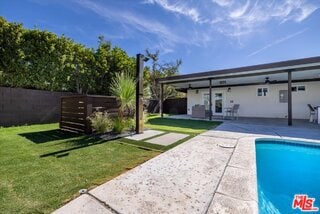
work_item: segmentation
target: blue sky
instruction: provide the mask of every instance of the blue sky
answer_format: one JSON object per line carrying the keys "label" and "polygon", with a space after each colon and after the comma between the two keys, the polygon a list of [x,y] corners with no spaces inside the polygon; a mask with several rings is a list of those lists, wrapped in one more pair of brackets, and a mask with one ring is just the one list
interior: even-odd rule
{"label": "blue sky", "polygon": [[0,15],[9,21],[22,22],[25,27],[43,29],[68,36],[77,42],[83,43],[88,47],[96,47],[98,35],[103,35],[114,44],[126,50],[132,56],[147,49],[153,50],[159,49],[161,53],[161,59],[165,61],[172,61],[179,58],[184,62],[179,73],[188,73],[249,65],[314,56],[320,56],[320,0],[220,0],[103,0],[0,0]]}

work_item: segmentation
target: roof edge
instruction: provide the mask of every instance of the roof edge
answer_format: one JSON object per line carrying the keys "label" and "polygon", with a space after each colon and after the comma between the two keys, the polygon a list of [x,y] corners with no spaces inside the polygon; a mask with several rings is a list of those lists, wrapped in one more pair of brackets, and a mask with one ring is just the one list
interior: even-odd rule
{"label": "roof edge", "polygon": [[235,73],[247,72],[257,70],[269,69],[285,67],[291,66],[295,66],[314,63],[320,63],[320,56],[316,56],[314,57],[304,58],[289,60],[276,62],[260,64],[248,66],[238,67],[225,69],[221,69],[202,72],[197,72],[188,74],[173,76],[168,77],[160,78],[157,79],[158,82],[167,81],[179,80],[183,79],[196,78],[204,77],[212,75],[230,74]]}

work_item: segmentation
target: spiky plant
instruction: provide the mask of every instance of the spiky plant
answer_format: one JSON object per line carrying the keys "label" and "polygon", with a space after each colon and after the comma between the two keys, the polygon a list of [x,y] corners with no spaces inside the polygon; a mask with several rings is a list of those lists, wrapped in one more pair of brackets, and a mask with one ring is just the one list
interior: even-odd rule
{"label": "spiky plant", "polygon": [[[135,105],[135,81],[133,77],[128,73],[120,73],[122,74],[117,74],[116,76],[111,83],[111,87],[110,88],[113,95],[117,97],[120,103],[120,105],[118,117],[114,121],[114,131],[117,133],[121,133],[124,128],[125,128],[126,124],[125,120],[129,120],[128,116],[132,112],[133,112]],[[127,115],[124,114],[127,113]]]}
{"label": "spiky plant", "polygon": [[118,98],[120,103],[120,111],[122,115],[123,115],[125,111],[130,112],[134,109],[135,105],[135,81],[133,77],[128,73],[122,73],[120,74],[116,74],[116,76],[111,83],[111,90],[112,94]]}

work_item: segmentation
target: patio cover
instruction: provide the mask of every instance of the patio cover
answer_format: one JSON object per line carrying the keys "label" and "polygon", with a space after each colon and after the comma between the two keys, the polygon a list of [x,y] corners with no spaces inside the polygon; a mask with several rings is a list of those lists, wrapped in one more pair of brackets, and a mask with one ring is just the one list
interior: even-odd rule
{"label": "patio cover", "polygon": [[[306,58],[293,60],[270,63],[236,68],[217,70],[187,74],[163,78],[159,78],[157,81],[161,84],[161,92],[162,94],[164,84],[169,84],[176,88],[177,90],[186,92],[188,88],[196,89],[209,88],[209,93],[212,94],[212,88],[241,86],[265,84],[267,79],[269,84],[273,84],[288,83],[288,125],[292,126],[292,95],[291,86],[292,82],[297,82],[320,81],[320,56],[316,57]],[[162,102],[163,104],[162,96],[160,96],[160,114],[162,115]],[[210,110],[212,105],[211,95],[210,97]],[[211,117],[212,113],[210,113],[210,121]]]}

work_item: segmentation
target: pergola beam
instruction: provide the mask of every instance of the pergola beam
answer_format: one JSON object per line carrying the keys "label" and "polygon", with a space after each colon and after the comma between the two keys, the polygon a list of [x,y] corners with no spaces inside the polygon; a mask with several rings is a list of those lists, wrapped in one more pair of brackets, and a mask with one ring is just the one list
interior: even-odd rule
{"label": "pergola beam", "polygon": [[[273,71],[269,71],[256,73],[246,73],[240,74],[242,73],[231,75],[232,74],[215,76],[209,77],[211,76],[206,77],[190,78],[191,79],[185,78],[187,79],[169,80],[159,80],[160,83],[170,84],[181,83],[196,82],[203,81],[207,81],[210,79],[214,80],[227,79],[239,78],[243,77],[262,76],[275,74],[286,73],[289,71],[287,70],[277,70]],[[308,67],[298,68],[290,70],[292,72],[306,71],[311,70],[315,70],[320,69],[320,66],[318,65],[316,66],[312,66]]]}
{"label": "pergola beam", "polygon": [[[214,88],[224,88],[233,87],[250,86],[259,85],[263,85],[266,83],[264,82],[252,82],[254,83],[249,83],[235,84],[217,85],[213,85],[210,87]],[[315,78],[311,79],[306,79],[292,80],[292,83],[309,82],[313,82],[320,81],[320,78]],[[269,83],[270,85],[283,84],[287,84],[288,82],[287,80],[283,81],[282,79],[281,81],[273,82]],[[210,86],[202,86],[200,87],[192,87],[193,90],[200,89],[208,89],[209,87]],[[186,88],[179,88],[182,89],[188,89]]]}

